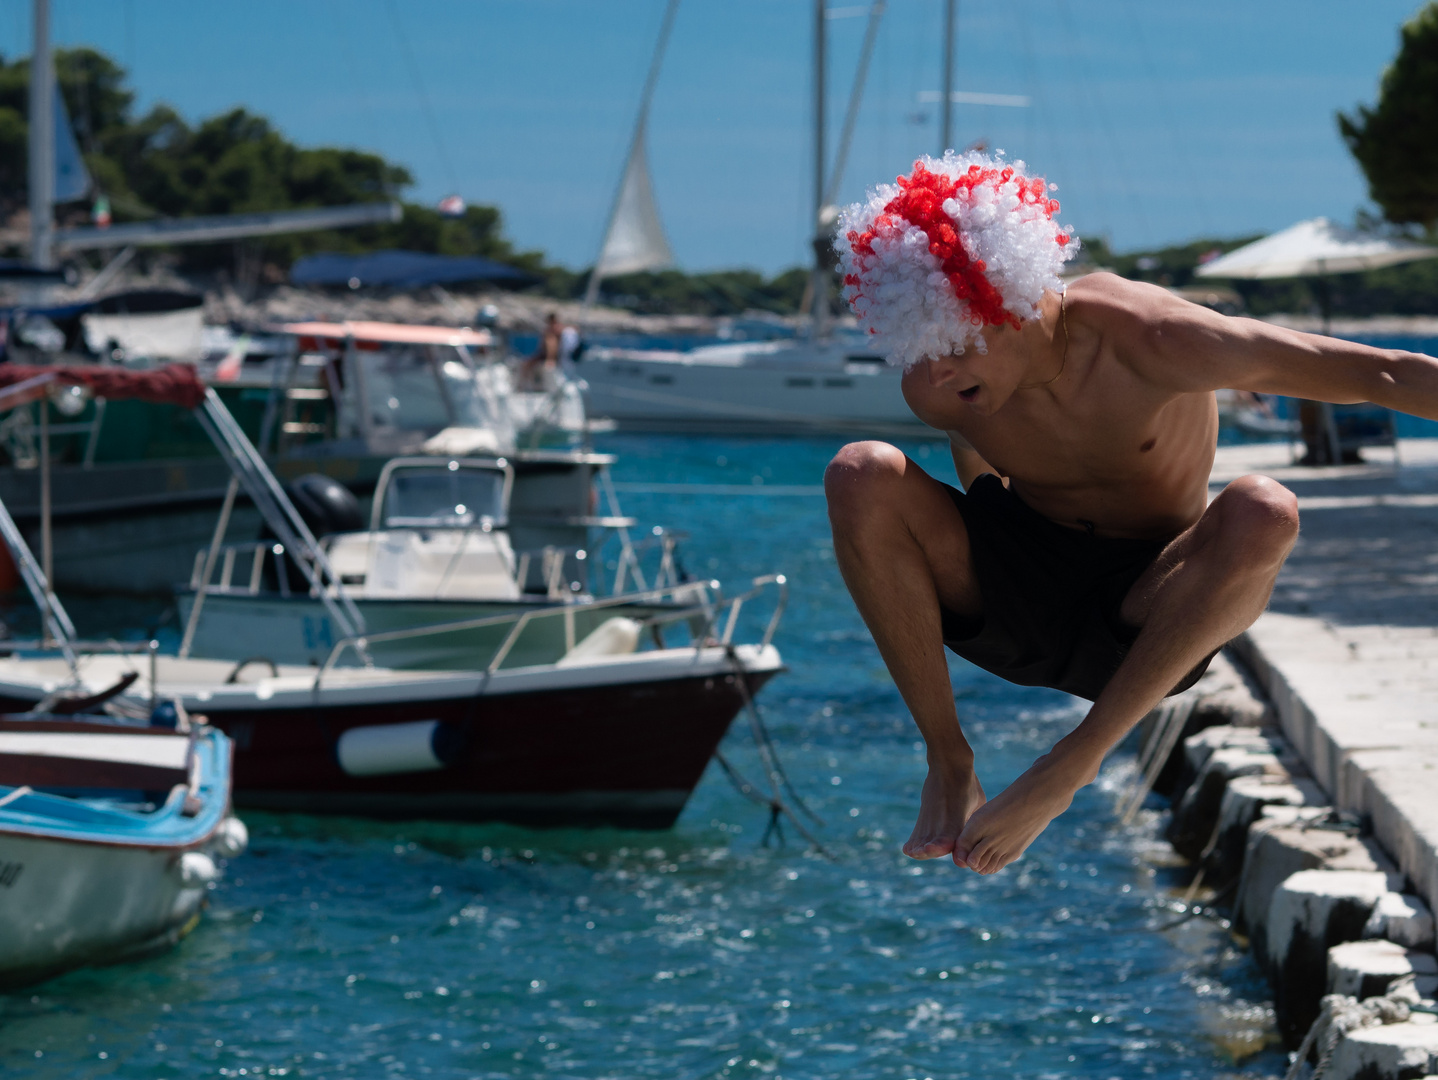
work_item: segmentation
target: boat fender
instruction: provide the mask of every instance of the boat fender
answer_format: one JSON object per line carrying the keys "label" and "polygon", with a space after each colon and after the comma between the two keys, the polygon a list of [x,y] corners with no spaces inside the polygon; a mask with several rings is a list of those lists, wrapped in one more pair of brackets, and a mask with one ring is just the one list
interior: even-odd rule
{"label": "boat fender", "polygon": [[374,776],[442,769],[457,757],[460,741],[457,729],[436,719],[397,724],[372,725],[348,729],[340,735],[336,745],[337,759],[343,771],[352,776]]}
{"label": "boat fender", "polygon": [[203,888],[218,879],[220,872],[213,859],[205,853],[197,851],[191,851],[183,854],[178,864],[179,874],[184,888]]}
{"label": "boat fender", "polygon": [[243,853],[248,847],[248,831],[243,821],[236,817],[230,816],[221,823],[214,834],[210,850],[223,858],[233,858]]}
{"label": "boat fender", "polygon": [[624,617],[613,617],[606,620],[568,651],[556,664],[561,667],[587,663],[599,658],[632,654],[638,646],[643,624],[638,621]]}

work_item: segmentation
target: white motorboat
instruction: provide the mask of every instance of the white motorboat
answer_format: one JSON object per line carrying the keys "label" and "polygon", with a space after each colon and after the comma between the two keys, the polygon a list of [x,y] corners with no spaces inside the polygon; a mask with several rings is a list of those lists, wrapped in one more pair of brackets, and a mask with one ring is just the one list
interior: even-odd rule
{"label": "white motorboat", "polygon": [[[324,534],[317,514],[307,519],[361,619],[372,661],[394,668],[462,669],[486,663],[511,629],[506,621],[487,617],[565,606],[565,618],[533,620],[512,646],[504,662],[509,666],[557,662],[610,619],[646,620],[676,607],[709,606],[713,593],[710,583],[681,581],[675,554],[675,536],[661,530],[635,546],[622,526],[616,530],[620,552],[608,602],[596,607],[593,594],[563,577],[565,563],[587,561],[588,552],[548,548],[538,553],[540,590],[526,592],[534,552],[514,553],[507,528],[514,469],[505,459],[407,457],[387,462],[377,482],[368,529]],[[337,627],[325,605],[275,540],[225,544],[220,529],[208,549],[197,553],[189,586],[176,592],[184,633],[180,656],[239,657],[277,663],[322,664],[340,637],[361,627]],[[358,519],[359,506],[343,487],[323,477],[305,477],[290,487],[302,510],[309,502],[322,503],[332,518]],[[460,621],[468,628],[448,633],[372,638],[372,634]],[[660,547],[660,561],[650,577],[641,572],[640,559],[644,546]]]}
{"label": "white motorboat", "polygon": [[[749,590],[725,601],[674,603],[674,589],[654,591],[671,605],[641,621],[614,614],[629,597],[593,601],[592,610],[608,618],[555,662],[506,667],[505,661],[531,625],[546,619],[571,639],[575,606],[556,604],[474,620],[475,627],[447,624],[370,632],[336,568],[262,458],[216,395],[186,366],[114,378],[87,368],[47,368],[41,377],[0,367],[0,392],[11,405],[55,382],[103,386],[112,397],[142,394],[190,409],[234,474],[220,517],[228,516],[242,487],[342,636],[319,667],[277,664],[233,654],[222,659],[153,656],[147,669],[127,656],[0,657],[0,712],[36,710],[56,693],[69,692],[114,713],[148,715],[156,697],[168,698],[228,733],[234,741],[237,803],[297,811],[662,828],[673,823],[733,718],[783,665],[772,641],[787,593],[782,575],[756,579]],[[371,646],[486,626],[505,628],[494,649],[461,670],[409,672],[372,666]],[[56,640],[64,642],[73,630],[1,501],[0,529]],[[741,608],[770,585],[778,587],[778,601],[758,641],[736,642]],[[668,648],[660,637],[665,626],[690,624],[693,644]],[[346,653],[359,655],[365,667],[339,666]]]}

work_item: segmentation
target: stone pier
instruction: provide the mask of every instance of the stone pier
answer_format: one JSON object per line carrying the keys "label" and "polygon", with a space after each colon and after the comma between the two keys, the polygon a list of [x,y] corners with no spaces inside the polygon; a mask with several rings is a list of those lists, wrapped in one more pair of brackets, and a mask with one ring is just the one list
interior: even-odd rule
{"label": "stone pier", "polygon": [[1229,649],[1244,671],[1219,672],[1149,716],[1143,728],[1145,749],[1169,754],[1155,788],[1174,801],[1170,837],[1232,900],[1235,930],[1246,935],[1273,987],[1280,1030],[1291,1048],[1311,1032],[1328,1050],[1323,1080],[1438,1080],[1438,960],[1434,954],[1433,910],[1438,906],[1438,440],[1410,440],[1393,450],[1371,450],[1365,465],[1314,469],[1297,466],[1283,444],[1219,448],[1210,492],[1247,472],[1272,476],[1296,492],[1302,525],[1297,545],[1278,582],[1268,612]]}

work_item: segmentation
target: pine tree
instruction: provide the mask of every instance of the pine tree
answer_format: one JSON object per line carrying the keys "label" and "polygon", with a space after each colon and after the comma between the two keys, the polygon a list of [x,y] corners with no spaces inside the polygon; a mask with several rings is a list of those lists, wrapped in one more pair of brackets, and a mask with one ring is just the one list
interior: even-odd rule
{"label": "pine tree", "polygon": [[1384,73],[1376,107],[1359,106],[1354,117],[1339,113],[1338,122],[1341,134],[1368,179],[1370,194],[1389,221],[1399,224],[1416,223],[1431,231],[1438,225],[1438,111],[1438,2],[1431,2],[1402,27],[1400,52]]}

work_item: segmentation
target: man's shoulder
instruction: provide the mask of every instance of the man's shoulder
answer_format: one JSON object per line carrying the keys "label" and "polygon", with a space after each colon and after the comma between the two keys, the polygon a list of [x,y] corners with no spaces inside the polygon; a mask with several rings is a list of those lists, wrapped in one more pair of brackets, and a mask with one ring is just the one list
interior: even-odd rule
{"label": "man's shoulder", "polygon": [[1153,335],[1173,326],[1175,319],[1182,320],[1196,307],[1159,285],[1127,279],[1109,272],[1096,272],[1072,282],[1065,293],[1065,313],[1071,329],[1089,338],[1095,350],[1102,345],[1121,359],[1135,349],[1146,351],[1153,343]]}
{"label": "man's shoulder", "polygon": [[1145,310],[1156,306],[1166,306],[1178,299],[1161,286],[1125,278],[1108,271],[1097,271],[1070,282],[1065,290],[1065,302],[1071,311],[1095,315],[1140,314]]}

